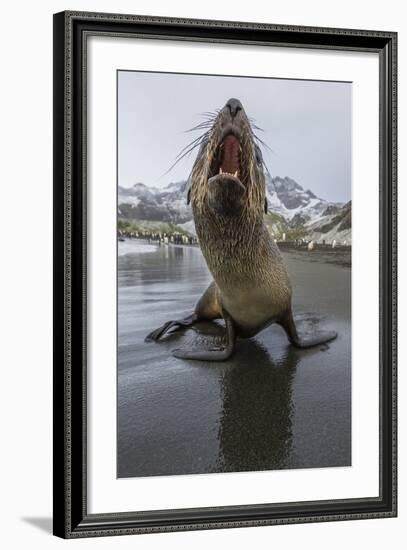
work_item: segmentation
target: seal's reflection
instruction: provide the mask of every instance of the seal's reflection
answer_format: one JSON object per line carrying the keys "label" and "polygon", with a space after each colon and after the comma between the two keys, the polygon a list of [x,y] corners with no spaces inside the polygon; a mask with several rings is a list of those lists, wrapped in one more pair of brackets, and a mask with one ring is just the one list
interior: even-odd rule
{"label": "seal's reflection", "polygon": [[280,354],[276,356],[274,349],[273,357],[255,339],[239,343],[239,351],[235,355],[232,363],[226,367],[221,376],[221,387],[223,402],[223,410],[221,414],[219,432],[219,455],[215,471],[241,471],[286,468],[290,458],[292,442],[292,417],[293,413],[292,396],[292,383],[300,356],[297,351],[290,346],[282,348]]}

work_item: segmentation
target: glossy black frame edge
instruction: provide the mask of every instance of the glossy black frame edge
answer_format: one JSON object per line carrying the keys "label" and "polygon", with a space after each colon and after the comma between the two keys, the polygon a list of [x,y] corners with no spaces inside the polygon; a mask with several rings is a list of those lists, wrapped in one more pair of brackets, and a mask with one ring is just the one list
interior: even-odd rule
{"label": "glossy black frame edge", "polygon": [[[397,70],[396,65],[397,33],[389,32],[292,26],[80,12],[62,12],[54,15],[54,325],[54,491],[53,530],[55,535],[68,538],[281,524],[390,517],[397,515],[397,404],[396,377],[397,349],[397,251],[396,202],[397,154]],[[83,125],[86,115],[86,105],[83,82],[86,77],[83,70],[85,35],[100,33],[115,35],[153,35],[157,38],[267,44],[300,47],[379,52],[380,62],[380,262],[380,395],[381,419],[380,455],[380,497],[324,501],[102,514],[87,514],[86,473],[86,178],[86,136]]]}

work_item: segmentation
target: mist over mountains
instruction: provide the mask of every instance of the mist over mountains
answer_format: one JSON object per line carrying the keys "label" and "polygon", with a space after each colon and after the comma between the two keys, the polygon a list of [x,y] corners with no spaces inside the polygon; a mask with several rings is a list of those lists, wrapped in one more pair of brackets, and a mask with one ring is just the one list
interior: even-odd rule
{"label": "mist over mountains", "polygon": [[[288,238],[297,238],[301,237],[329,243],[334,239],[351,243],[351,201],[345,204],[330,202],[316,196],[310,189],[306,190],[292,178],[286,177],[271,177],[266,175],[266,191],[268,210],[265,220],[272,234],[277,238],[281,238],[284,232]],[[195,234],[191,207],[187,205],[186,197],[187,191],[187,181],[171,182],[164,188],[151,187],[141,183],[137,183],[130,188],[118,187],[118,211],[119,219],[144,222],[153,227],[155,222],[175,225],[191,234]]]}

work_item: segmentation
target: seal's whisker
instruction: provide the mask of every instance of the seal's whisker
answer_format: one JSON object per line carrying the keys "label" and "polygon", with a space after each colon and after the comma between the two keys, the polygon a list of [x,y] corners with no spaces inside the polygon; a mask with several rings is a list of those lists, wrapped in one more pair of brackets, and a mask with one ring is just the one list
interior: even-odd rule
{"label": "seal's whisker", "polygon": [[163,175],[167,174],[184,158],[190,154],[193,150],[200,146],[204,143],[208,141],[208,133],[210,132],[206,132],[200,136],[196,138],[182,149],[178,155],[176,156],[175,161],[168,169]]}
{"label": "seal's whisker", "polygon": [[253,137],[266,148],[270,151],[273,152],[274,152],[272,148],[265,142],[254,133],[253,132]]}
{"label": "seal's whisker", "polygon": [[219,114],[220,110],[221,109],[217,109],[214,111],[207,111],[200,113],[201,116],[206,115],[210,115],[214,117],[215,117]]}
{"label": "seal's whisker", "polygon": [[199,113],[199,117],[200,116],[208,120],[214,121],[218,115],[218,112],[214,113],[210,112],[206,112],[202,113]]}
{"label": "seal's whisker", "polygon": [[209,130],[201,134],[195,138],[182,149],[177,156],[178,156],[181,154],[188,148],[194,144],[195,144],[206,139],[208,139],[209,135]]}
{"label": "seal's whisker", "polygon": [[184,158],[190,154],[195,148],[201,145],[201,144],[202,143],[198,142],[192,146],[183,153],[181,155],[181,153],[177,156],[176,160],[169,170],[170,170]]}
{"label": "seal's whisker", "polygon": [[191,128],[184,131],[184,133],[186,133],[194,131],[205,128],[211,128],[213,124],[211,121],[206,121],[208,122],[202,122],[199,124]]}
{"label": "seal's whisker", "polygon": [[208,132],[205,132],[205,133],[199,136],[192,141],[188,144],[180,151],[176,157],[176,159],[182,155],[188,149],[193,150],[194,148],[202,143],[208,139]]}
{"label": "seal's whisker", "polygon": [[209,124],[213,124],[212,120],[205,120],[203,121],[202,121],[195,126],[192,128],[194,128],[205,125],[206,126],[211,125]]}

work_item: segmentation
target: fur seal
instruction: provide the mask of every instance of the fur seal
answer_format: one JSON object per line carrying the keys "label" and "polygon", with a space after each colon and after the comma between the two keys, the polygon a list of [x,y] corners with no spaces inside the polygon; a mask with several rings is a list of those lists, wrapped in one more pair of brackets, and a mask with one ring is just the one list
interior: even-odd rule
{"label": "fur seal", "polygon": [[172,352],[175,357],[211,361],[221,361],[229,358],[235,350],[236,338],[250,338],[274,322],[283,327],[292,345],[301,348],[307,348],[335,339],[338,333],[332,331],[320,332],[312,337],[302,338],[297,332],[292,312],[292,292],[289,278],[283,259],[264,222],[263,215],[267,208],[265,188],[264,162],[250,121],[240,101],[232,97],[216,115],[211,126],[199,142],[199,151],[191,172],[188,199],[192,206],[196,230],[203,255],[214,279],[199,300],[193,313],[184,319],[169,321],[148,335],[145,341],[157,341],[170,331],[190,326],[202,320],[225,319],[226,341],[224,346],[203,350],[176,349]]}

